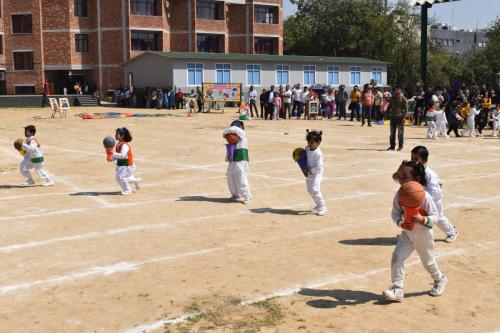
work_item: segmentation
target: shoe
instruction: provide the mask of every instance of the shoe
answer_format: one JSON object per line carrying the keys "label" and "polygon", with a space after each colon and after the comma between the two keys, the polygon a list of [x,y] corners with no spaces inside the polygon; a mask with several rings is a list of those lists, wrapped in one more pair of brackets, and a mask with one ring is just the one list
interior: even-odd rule
{"label": "shoe", "polygon": [[398,151],[402,151],[403,149],[403,147],[400,147],[396,150]]}
{"label": "shoe", "polygon": [[448,135],[446,135],[445,138],[446,139],[450,138],[450,136]]}
{"label": "shoe", "polygon": [[32,180],[29,180],[24,182],[20,185],[25,186],[30,186],[35,184],[36,183]]}
{"label": "shoe", "polygon": [[364,126],[366,124],[362,123],[361,126]]}
{"label": "shoe", "polygon": [[352,122],[354,120],[352,119],[348,120]]}
{"label": "shoe", "polygon": [[383,294],[384,298],[388,301],[397,302],[401,302],[404,298],[404,292],[403,288],[392,286],[391,288],[384,291]]}
{"label": "shoe", "polygon": [[446,286],[448,282],[447,278],[443,275],[442,275],[441,279],[434,282],[433,288],[429,291],[429,295],[434,297],[441,296],[444,292]]}
{"label": "shoe", "polygon": [[445,242],[450,243],[452,243],[456,241],[458,234],[458,232],[456,228],[454,226],[454,234],[452,235],[450,235],[445,238]]}
{"label": "shoe", "polygon": [[129,195],[133,193],[132,190],[127,190],[129,191],[123,191],[122,190],[121,195]]}
{"label": "shoe", "polygon": [[245,204],[249,204],[251,202],[252,198],[252,196],[248,196],[250,197],[244,198],[242,202]]}
{"label": "shoe", "polygon": [[372,125],[370,124],[368,124],[368,127],[372,127]]}
{"label": "shoe", "polygon": [[42,186],[47,187],[53,186],[54,185],[54,181],[48,181],[50,182],[46,182],[42,183]]}
{"label": "shoe", "polygon": [[137,178],[135,181],[135,186],[136,190],[139,190],[141,186],[142,180],[142,178]]}
{"label": "shoe", "polygon": [[396,149],[394,147],[390,147],[385,150],[387,151],[393,151]]}
{"label": "shoe", "polygon": [[231,200],[236,201],[240,199],[240,197],[235,195],[233,195],[228,199]]}

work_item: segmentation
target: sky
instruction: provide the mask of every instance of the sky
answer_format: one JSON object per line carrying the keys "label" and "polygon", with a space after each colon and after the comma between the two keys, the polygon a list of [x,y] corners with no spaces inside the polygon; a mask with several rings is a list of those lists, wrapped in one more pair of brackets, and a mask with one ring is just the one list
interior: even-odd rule
{"label": "sky", "polygon": [[[497,17],[500,17],[500,0],[460,0],[460,1],[435,5],[429,11],[429,17],[432,18],[435,16],[439,22],[452,24],[459,29],[469,29],[473,30],[476,28],[484,28],[491,24]],[[288,16],[292,14],[296,10],[289,0],[284,0],[285,4],[285,15]],[[397,0],[390,0],[394,4]]]}

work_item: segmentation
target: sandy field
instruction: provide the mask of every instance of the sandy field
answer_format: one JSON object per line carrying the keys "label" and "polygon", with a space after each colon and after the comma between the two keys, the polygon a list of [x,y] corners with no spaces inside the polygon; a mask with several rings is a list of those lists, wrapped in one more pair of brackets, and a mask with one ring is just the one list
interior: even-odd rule
{"label": "sandy field", "polygon": [[[357,122],[311,120],[252,121],[245,123],[250,145],[250,180],[254,200],[248,205],[227,200],[225,149],[221,133],[237,114],[200,114],[187,118],[183,112],[164,118],[131,118],[84,120],[79,118],[47,119],[48,109],[7,109],[0,111],[0,332],[436,332],[494,332],[500,330],[500,140],[488,137],[425,141],[426,128],[406,127],[406,145],[403,152],[388,152],[388,126],[361,127]],[[402,304],[386,304],[380,294],[390,286],[390,259],[399,231],[390,218],[391,200],[398,187],[390,177],[402,160],[410,157],[411,147],[423,143],[430,149],[430,164],[444,182],[444,201],[447,215],[460,232],[456,243],[443,243],[444,235],[436,228],[436,251],[440,268],[450,281],[443,297],[434,298],[427,295],[433,282],[414,253],[407,263],[406,298]],[[306,191],[305,180],[291,156],[292,149],[304,146],[306,128],[323,129],[324,139],[321,148],[327,159],[322,191],[327,201],[328,215],[321,217],[308,214],[314,203]],[[143,187],[131,196],[121,196],[114,178],[114,166],[106,161],[101,139],[123,125],[131,129],[138,176],[143,178]],[[21,187],[23,179],[17,170],[21,157],[12,147],[12,142],[23,135],[24,125],[35,124],[44,149],[47,169],[58,182],[52,187]],[[102,108],[78,108],[72,112],[131,111]]]}

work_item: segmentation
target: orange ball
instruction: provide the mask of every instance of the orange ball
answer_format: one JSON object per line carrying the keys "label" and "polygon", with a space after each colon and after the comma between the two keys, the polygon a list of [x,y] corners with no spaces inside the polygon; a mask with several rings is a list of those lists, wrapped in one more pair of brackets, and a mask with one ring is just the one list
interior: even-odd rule
{"label": "orange ball", "polygon": [[226,141],[231,144],[235,144],[240,140],[237,134],[233,133],[230,133],[225,136]]}
{"label": "orange ball", "polygon": [[405,183],[400,187],[399,192],[399,202],[401,206],[409,208],[417,208],[421,206],[424,201],[425,197],[425,190],[423,186],[419,183],[415,181],[410,181]]}

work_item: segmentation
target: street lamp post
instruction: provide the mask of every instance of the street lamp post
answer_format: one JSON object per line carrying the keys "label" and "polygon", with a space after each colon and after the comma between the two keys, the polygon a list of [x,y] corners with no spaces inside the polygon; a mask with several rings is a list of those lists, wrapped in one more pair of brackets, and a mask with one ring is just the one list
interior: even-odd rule
{"label": "street lamp post", "polygon": [[421,79],[427,86],[427,66],[428,62],[427,58],[428,52],[428,37],[427,33],[428,15],[428,9],[432,7],[435,4],[456,1],[460,0],[412,0],[411,5],[414,6],[421,6],[421,65],[420,63]]}

